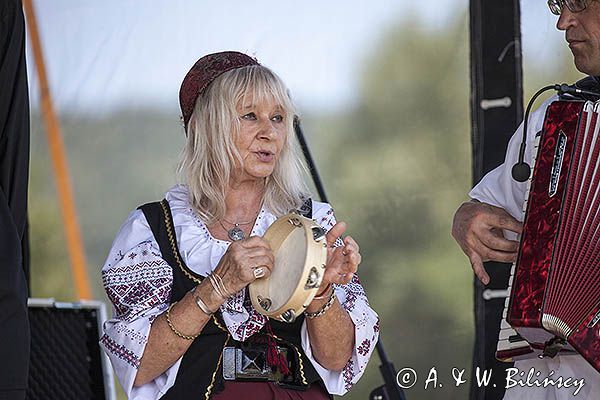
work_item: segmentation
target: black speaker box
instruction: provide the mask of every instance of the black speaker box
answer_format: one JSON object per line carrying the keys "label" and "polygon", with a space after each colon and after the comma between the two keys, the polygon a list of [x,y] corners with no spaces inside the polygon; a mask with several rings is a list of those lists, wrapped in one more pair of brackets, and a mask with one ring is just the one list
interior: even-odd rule
{"label": "black speaker box", "polygon": [[106,311],[104,303],[97,301],[84,301],[76,303],[64,303],[56,302],[52,299],[40,299],[30,298],[28,303],[31,332],[31,345],[29,379],[29,386],[26,399],[31,400],[115,400],[115,396],[112,369],[108,358],[100,348],[99,341],[102,330],[102,323],[106,318]]}

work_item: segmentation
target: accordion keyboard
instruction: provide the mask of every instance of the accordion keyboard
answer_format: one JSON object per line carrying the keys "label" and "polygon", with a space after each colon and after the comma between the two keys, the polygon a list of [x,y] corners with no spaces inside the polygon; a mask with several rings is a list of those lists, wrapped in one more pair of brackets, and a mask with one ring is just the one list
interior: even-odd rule
{"label": "accordion keyboard", "polygon": [[[512,362],[516,357],[534,353],[533,349],[528,342],[521,337],[511,326],[507,321],[507,316],[513,280],[516,268],[516,262],[512,264],[507,290],[503,313],[500,327],[499,336],[496,353],[496,357],[501,361]],[[526,212],[528,203],[529,193],[531,185],[531,178],[528,182],[523,207],[523,215]],[[540,134],[538,133],[535,138],[534,153],[532,165],[534,166],[538,150],[540,139]]]}

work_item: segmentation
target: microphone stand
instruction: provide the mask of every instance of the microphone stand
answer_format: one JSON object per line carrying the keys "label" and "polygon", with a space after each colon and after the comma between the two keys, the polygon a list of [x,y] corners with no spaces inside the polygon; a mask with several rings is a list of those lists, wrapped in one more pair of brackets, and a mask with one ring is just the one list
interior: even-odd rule
{"label": "microphone stand", "polygon": [[[384,385],[378,387],[372,391],[369,397],[370,400],[406,400],[404,393],[396,381],[396,372],[394,367],[387,357],[381,339],[381,334],[376,347],[381,363],[379,368],[384,381]],[[294,116],[294,120],[293,124],[295,133],[300,145],[305,159],[308,165],[310,173],[321,201],[328,203],[327,197],[321,180],[305,139],[298,116]]]}

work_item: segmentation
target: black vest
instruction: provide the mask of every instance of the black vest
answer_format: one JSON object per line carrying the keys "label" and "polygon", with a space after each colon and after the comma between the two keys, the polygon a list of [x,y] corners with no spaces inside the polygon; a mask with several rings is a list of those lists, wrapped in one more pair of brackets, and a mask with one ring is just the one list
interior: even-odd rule
{"label": "black vest", "polygon": [[[183,356],[174,384],[161,399],[171,400],[200,399],[209,399],[213,393],[218,393],[223,390],[223,382],[221,356],[223,347],[241,345],[230,336],[219,312],[215,314],[210,321],[206,324],[201,333],[194,341]],[[185,265],[179,253],[169,203],[164,199],[160,202],[149,203],[139,207],[143,212],[159,246],[164,260],[171,266],[173,273],[173,284],[171,294],[171,302],[179,301],[205,277],[196,274]],[[298,384],[291,386],[303,391],[311,384],[323,382],[302,349],[300,334],[304,318],[302,314],[294,323],[289,324],[270,319],[267,323],[278,340],[278,344],[286,346],[296,357],[294,368],[295,376],[289,377]],[[308,217],[312,216],[312,205],[305,203],[301,210],[303,214],[309,213]],[[247,340],[266,335],[266,325],[260,331]]]}

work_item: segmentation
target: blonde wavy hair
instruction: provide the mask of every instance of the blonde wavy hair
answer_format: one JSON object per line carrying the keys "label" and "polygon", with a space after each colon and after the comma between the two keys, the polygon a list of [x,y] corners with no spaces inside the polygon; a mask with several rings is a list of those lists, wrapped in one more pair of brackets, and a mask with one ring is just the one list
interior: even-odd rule
{"label": "blonde wavy hair", "polygon": [[187,127],[187,142],[181,154],[178,169],[179,178],[188,186],[190,204],[206,223],[210,224],[225,217],[225,191],[229,184],[235,165],[243,165],[243,161],[235,145],[235,139],[240,131],[240,123],[237,106],[246,99],[251,99],[256,103],[271,99],[282,108],[286,132],[282,149],[272,175],[265,179],[264,205],[277,216],[284,215],[292,209],[298,208],[310,194],[304,180],[308,173],[299,145],[294,133],[293,122],[295,110],[287,89],[279,77],[265,66],[253,65],[225,72],[213,81],[205,91],[199,96]]}

